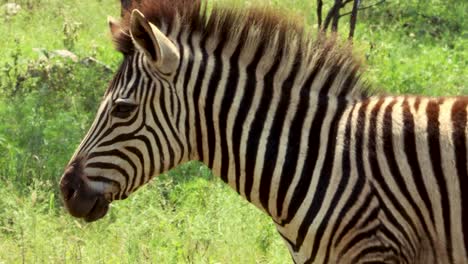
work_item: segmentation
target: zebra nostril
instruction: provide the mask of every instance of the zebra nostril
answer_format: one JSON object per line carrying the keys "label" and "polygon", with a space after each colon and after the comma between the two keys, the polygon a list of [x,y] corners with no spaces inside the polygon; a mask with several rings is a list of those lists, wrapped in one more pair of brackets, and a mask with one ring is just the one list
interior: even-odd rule
{"label": "zebra nostril", "polygon": [[73,167],[69,167],[71,168],[68,168],[61,180],[60,187],[62,195],[64,201],[70,201],[73,197],[77,195],[78,190],[80,190],[83,183],[78,171]]}
{"label": "zebra nostril", "polygon": [[62,186],[62,192],[63,198],[66,201],[68,201],[75,195],[76,191],[77,190],[69,186]]}

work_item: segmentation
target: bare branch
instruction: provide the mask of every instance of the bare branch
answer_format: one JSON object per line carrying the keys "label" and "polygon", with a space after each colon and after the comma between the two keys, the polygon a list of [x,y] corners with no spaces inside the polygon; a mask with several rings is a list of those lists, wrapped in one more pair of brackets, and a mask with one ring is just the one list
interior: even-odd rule
{"label": "bare branch", "polygon": [[342,3],[341,8],[343,8],[349,3],[353,1],[354,0],[346,0]]}
{"label": "bare branch", "polygon": [[[359,11],[363,10],[368,9],[381,4],[385,2],[386,2],[386,0],[382,0],[380,1],[375,3],[371,5],[360,8],[358,8],[358,12]],[[351,12],[345,13],[340,15],[340,17],[347,16],[347,15],[351,15],[352,14],[352,10]]]}

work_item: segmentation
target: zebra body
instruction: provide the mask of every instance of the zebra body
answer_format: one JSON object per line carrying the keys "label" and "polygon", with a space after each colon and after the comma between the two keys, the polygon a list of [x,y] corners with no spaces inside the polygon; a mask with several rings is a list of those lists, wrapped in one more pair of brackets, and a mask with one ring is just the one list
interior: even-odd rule
{"label": "zebra body", "polygon": [[73,215],[92,221],[104,216],[110,201],[125,198],[152,177],[188,160],[201,160],[243,197],[271,216],[297,263],[467,263],[468,231],[468,196],[462,191],[468,188],[467,163],[467,121],[468,97],[436,98],[409,96],[367,96],[358,75],[358,64],[345,47],[341,47],[332,40],[318,38],[314,43],[293,23],[256,9],[249,10],[244,14],[234,10],[214,8],[210,16],[202,12],[198,1],[146,1],[133,8],[145,8],[147,18],[137,11],[126,15],[123,26],[111,21],[111,31],[125,60],[107,90],[95,121],[72,159],[61,183],[66,206]]}
{"label": "zebra body", "polygon": [[[460,191],[466,178],[458,178],[460,168],[467,165],[460,158],[467,152],[462,146],[466,143],[465,136],[455,135],[453,127],[467,122],[459,118],[466,115],[468,98],[378,97],[372,97],[349,106],[340,119],[335,146],[331,171],[323,174],[326,165],[322,165],[322,172],[315,171],[308,192],[309,196],[302,204],[303,211],[297,212],[298,217],[288,225],[278,225],[278,229],[289,242],[292,249],[301,252],[300,262],[312,259],[318,263],[358,263],[364,260],[389,263],[466,263],[466,256],[455,254],[464,251],[465,243],[463,217],[458,213],[463,210],[462,205],[455,202],[462,200]],[[324,199],[317,199],[317,190],[322,189]],[[317,160],[326,160],[327,151]],[[367,254],[369,249],[375,250],[375,254]],[[318,175],[327,175],[329,179],[322,178]],[[315,198],[319,205],[312,205]],[[461,148],[456,152],[454,146]]]}

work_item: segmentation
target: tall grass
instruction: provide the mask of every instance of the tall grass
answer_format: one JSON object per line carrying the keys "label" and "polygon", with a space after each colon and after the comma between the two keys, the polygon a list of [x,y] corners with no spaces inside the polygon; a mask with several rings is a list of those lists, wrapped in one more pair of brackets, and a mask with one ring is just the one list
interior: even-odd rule
{"label": "tall grass", "polygon": [[[8,15],[0,9],[0,139],[0,263],[286,263],[290,261],[289,254],[268,218],[239,197],[217,179],[201,164],[192,162],[160,177],[126,200],[114,203],[108,216],[96,223],[87,224],[66,215],[59,198],[57,183],[63,168],[93,120],[97,105],[111,76],[108,67],[115,70],[122,57],[114,51],[107,32],[106,15],[119,16],[118,1],[110,0],[16,0],[23,8],[17,15]],[[451,95],[468,94],[466,79],[468,75],[467,26],[464,17],[468,10],[464,1],[407,1],[393,0],[384,5],[360,13],[356,32],[355,47],[367,61],[366,77],[372,85],[389,93],[413,93],[429,95]],[[301,17],[313,28],[315,19],[314,1],[298,0],[273,0],[267,2],[287,9]],[[55,56],[53,50],[66,49],[78,55],[76,60]],[[89,62],[88,57],[98,60],[103,64]],[[236,0],[241,5],[254,2]],[[345,34],[346,25],[340,26]]]}

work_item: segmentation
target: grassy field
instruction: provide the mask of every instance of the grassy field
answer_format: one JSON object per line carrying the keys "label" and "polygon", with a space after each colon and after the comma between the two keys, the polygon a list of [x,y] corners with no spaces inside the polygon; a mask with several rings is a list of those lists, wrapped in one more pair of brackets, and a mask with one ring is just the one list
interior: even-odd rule
{"label": "grassy field", "polygon": [[[65,213],[59,198],[57,183],[65,165],[93,119],[96,108],[114,69],[118,66],[121,56],[113,50],[107,30],[106,15],[119,16],[118,0],[16,0],[23,8],[13,16],[0,7],[0,264],[9,263],[290,263],[289,254],[268,218],[239,197],[199,163],[193,162],[182,166],[160,177],[126,200],[114,204],[108,216],[98,222],[90,224],[74,219]],[[384,4],[361,13],[357,25],[355,43],[357,51],[366,59],[367,71],[365,76],[373,86],[390,93],[407,93],[431,95],[468,95],[467,77],[468,73],[468,24],[464,18],[468,12],[466,1],[415,1],[390,0]],[[315,21],[314,0],[270,0],[270,4],[289,9],[305,19],[312,27]],[[77,58],[63,58],[54,51],[66,49],[74,53]],[[0,0],[0,6],[7,2]]]}

